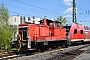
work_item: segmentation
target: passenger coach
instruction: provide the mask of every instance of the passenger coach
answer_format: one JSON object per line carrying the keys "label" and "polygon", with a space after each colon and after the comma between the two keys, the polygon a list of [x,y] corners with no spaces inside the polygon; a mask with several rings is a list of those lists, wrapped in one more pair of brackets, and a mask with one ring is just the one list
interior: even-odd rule
{"label": "passenger coach", "polygon": [[80,42],[84,43],[82,42],[89,42],[90,40],[90,26],[85,26],[81,24],[75,23],[67,23],[62,26],[65,28],[66,28],[66,35],[68,39],[70,44],[73,43]]}

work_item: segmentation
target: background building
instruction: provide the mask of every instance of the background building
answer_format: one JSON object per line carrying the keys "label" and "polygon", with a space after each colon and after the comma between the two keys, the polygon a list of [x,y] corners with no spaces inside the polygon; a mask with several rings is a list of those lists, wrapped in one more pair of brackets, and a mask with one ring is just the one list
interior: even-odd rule
{"label": "background building", "polygon": [[41,19],[42,18],[34,17],[21,16],[15,15],[17,16],[10,16],[8,22],[12,25],[16,25],[17,27],[20,23],[21,24],[25,22],[29,22],[37,24],[39,24],[39,22]]}

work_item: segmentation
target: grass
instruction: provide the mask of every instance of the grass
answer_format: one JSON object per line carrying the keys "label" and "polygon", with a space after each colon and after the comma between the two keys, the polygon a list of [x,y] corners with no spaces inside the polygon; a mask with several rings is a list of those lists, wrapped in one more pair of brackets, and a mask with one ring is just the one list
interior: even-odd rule
{"label": "grass", "polygon": [[14,50],[16,50],[16,48],[10,48],[12,49],[4,50],[0,49],[0,52],[4,52]]}

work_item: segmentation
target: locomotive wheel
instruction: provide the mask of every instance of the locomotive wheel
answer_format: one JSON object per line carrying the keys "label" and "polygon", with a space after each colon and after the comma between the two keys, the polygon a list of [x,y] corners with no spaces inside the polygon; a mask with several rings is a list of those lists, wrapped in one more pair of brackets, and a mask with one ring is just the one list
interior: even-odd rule
{"label": "locomotive wheel", "polygon": [[48,48],[48,50],[52,50],[52,48]]}
{"label": "locomotive wheel", "polygon": [[44,46],[42,45],[38,45],[38,51],[40,52],[44,52]]}
{"label": "locomotive wheel", "polygon": [[44,48],[39,48],[38,51],[40,52],[44,52]]}
{"label": "locomotive wheel", "polygon": [[43,52],[43,50],[41,49],[38,50],[39,52]]}

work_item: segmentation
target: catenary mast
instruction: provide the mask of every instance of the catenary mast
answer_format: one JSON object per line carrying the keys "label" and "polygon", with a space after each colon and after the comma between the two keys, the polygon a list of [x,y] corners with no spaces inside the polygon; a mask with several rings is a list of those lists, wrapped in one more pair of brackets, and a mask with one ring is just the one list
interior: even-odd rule
{"label": "catenary mast", "polygon": [[77,23],[76,16],[76,5],[75,0],[73,0],[73,12],[72,16],[73,14],[72,21],[72,22]]}

